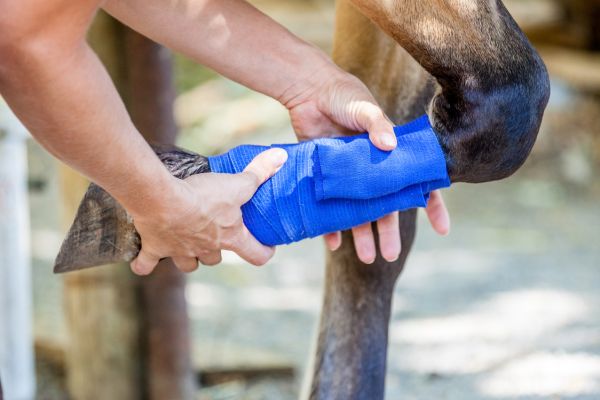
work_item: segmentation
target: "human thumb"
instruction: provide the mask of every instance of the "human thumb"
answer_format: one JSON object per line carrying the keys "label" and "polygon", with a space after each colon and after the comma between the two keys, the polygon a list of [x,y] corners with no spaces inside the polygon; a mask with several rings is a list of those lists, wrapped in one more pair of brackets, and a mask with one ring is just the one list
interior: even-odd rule
{"label": "human thumb", "polygon": [[247,202],[254,194],[259,187],[261,185],[275,174],[283,165],[287,161],[288,155],[284,149],[280,148],[272,148],[257,155],[246,167],[242,173],[238,174],[238,178],[241,181],[238,190],[239,200],[243,203]]}
{"label": "human thumb", "polygon": [[357,119],[362,129],[366,130],[372,143],[381,150],[390,151],[396,148],[397,144],[397,140],[394,132],[393,125],[386,116],[381,108],[375,104],[368,102],[363,102],[357,110]]}

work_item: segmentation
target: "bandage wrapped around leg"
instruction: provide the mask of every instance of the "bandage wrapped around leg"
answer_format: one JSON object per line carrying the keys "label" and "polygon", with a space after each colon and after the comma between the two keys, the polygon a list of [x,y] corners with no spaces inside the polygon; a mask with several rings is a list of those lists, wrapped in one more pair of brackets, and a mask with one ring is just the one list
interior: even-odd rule
{"label": "bandage wrapped around leg", "polygon": [[[426,206],[429,194],[433,190],[450,185],[444,154],[426,116],[395,129],[399,146],[391,152],[380,151],[372,145],[366,134],[341,138],[323,139],[291,145],[275,145],[288,151],[288,160],[277,174],[261,186],[251,200],[242,207],[244,223],[257,239],[267,245],[285,244],[326,233],[350,228],[362,223],[375,220],[391,212]],[[91,183],[55,262],[55,272],[66,272],[93,266],[131,260],[137,256],[141,247],[141,241],[131,218],[119,203],[99,186]],[[173,175],[181,179],[200,173],[240,173],[256,155],[269,148],[265,146],[239,146],[224,154],[209,158],[184,150],[171,147],[155,147],[156,154]]]}
{"label": "bandage wrapped around leg", "polygon": [[[261,186],[251,200],[242,207],[244,223],[255,237],[262,243],[268,245],[287,244],[331,232],[348,229],[366,222],[375,220],[391,212],[426,206],[430,191],[450,185],[444,154],[426,116],[394,129],[399,143],[397,148],[390,152],[381,151],[372,144],[366,134],[348,137],[320,139],[296,144],[271,145],[287,150],[288,160],[277,174]],[[241,173],[255,156],[270,147],[264,146],[244,145],[235,148],[224,154],[209,158],[210,170],[217,173]]]}

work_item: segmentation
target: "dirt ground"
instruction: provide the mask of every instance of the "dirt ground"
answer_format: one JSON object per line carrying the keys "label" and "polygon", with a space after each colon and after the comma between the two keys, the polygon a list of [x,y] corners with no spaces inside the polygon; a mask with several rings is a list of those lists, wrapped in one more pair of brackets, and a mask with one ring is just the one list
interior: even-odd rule
{"label": "dirt ground", "polygon": [[[387,399],[523,399],[600,399],[600,293],[600,104],[597,97],[573,92],[563,83],[554,79],[552,99],[534,152],[522,170],[506,181],[477,185],[457,185],[444,192],[452,217],[452,233],[447,237],[436,237],[421,214],[417,241],[396,289],[390,335],[387,387]],[[194,359],[200,369],[214,368],[294,366],[296,378],[239,380],[199,390],[198,399],[297,399],[321,305],[324,251],[322,241],[317,239],[279,248],[275,259],[262,269],[250,267],[233,254],[226,253],[222,267],[204,268],[190,276],[186,294],[193,323]],[[268,143],[294,140],[284,110],[276,103],[222,79],[206,80],[201,82],[192,78],[181,81],[176,113],[183,130],[180,142],[185,147],[205,153],[244,143]],[[30,146],[30,174],[36,335],[47,342],[64,343],[66,334],[61,311],[61,279],[51,275],[51,264],[63,235],[60,228],[59,195],[54,162],[32,142]],[[271,6],[272,13],[294,30],[310,25],[311,39],[327,49],[332,9],[319,1],[290,13],[288,9],[263,0],[259,5]],[[48,363],[39,363],[39,399],[62,399],[64,394],[60,378]],[[201,74],[191,67],[186,74]]]}

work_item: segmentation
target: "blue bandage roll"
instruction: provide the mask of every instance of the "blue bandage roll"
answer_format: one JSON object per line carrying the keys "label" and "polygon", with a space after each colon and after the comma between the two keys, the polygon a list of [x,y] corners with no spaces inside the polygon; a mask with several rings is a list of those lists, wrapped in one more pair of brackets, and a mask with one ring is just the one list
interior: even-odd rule
{"label": "blue bandage roll", "polygon": [[[363,223],[376,220],[391,212],[426,206],[431,191],[450,186],[444,154],[427,118],[424,116],[412,122],[394,129],[398,140],[398,147],[390,152],[380,151],[370,141],[367,134],[346,137],[321,139],[295,144],[272,145],[286,150],[289,158],[278,173],[262,185],[249,202],[242,206],[243,219],[250,232],[264,245],[287,244],[331,232],[348,229]],[[235,148],[226,153],[209,158],[211,171],[217,173],[241,173],[255,156],[271,147],[266,146],[244,145]]]}

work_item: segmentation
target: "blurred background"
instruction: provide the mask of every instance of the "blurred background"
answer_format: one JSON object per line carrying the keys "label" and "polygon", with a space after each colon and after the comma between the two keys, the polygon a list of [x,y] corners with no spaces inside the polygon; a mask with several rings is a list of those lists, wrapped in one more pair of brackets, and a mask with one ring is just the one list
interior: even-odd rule
{"label": "blurred background", "polygon": [[[456,185],[444,192],[452,219],[452,233],[447,237],[436,237],[421,213],[416,243],[396,288],[390,334],[386,399],[600,399],[600,146],[600,2],[596,0],[513,0],[504,2],[545,59],[552,78],[552,94],[536,146],[524,167],[509,180],[479,185]],[[188,276],[185,294],[190,321],[194,378],[200,385],[193,395],[196,399],[297,399],[317,325],[322,297],[324,251],[320,238],[279,248],[273,261],[258,270],[228,252],[221,267],[203,268]],[[99,274],[87,280],[52,275],[52,265],[78,201],[64,184],[79,187],[36,142],[27,138],[27,195],[29,203],[33,325],[37,399],[66,399],[84,383],[66,379],[95,362],[91,351],[88,362],[68,356],[77,332],[72,329],[75,313],[94,315],[96,309],[117,307],[101,300],[83,302],[80,291],[100,282]],[[174,112],[179,132],[178,145],[206,155],[219,152],[241,143],[265,144],[294,141],[286,110],[275,101],[227,80],[179,55],[173,56],[176,98]],[[330,52],[334,17],[334,2],[314,0],[253,0],[258,7],[302,37]],[[99,47],[109,46],[114,33],[99,30],[94,40]],[[108,394],[113,382],[96,382]],[[9,118],[5,112],[0,123],[6,134]],[[5,292],[12,278],[3,272]],[[13,226],[1,231],[12,237]],[[103,367],[118,369],[119,363]]]}

